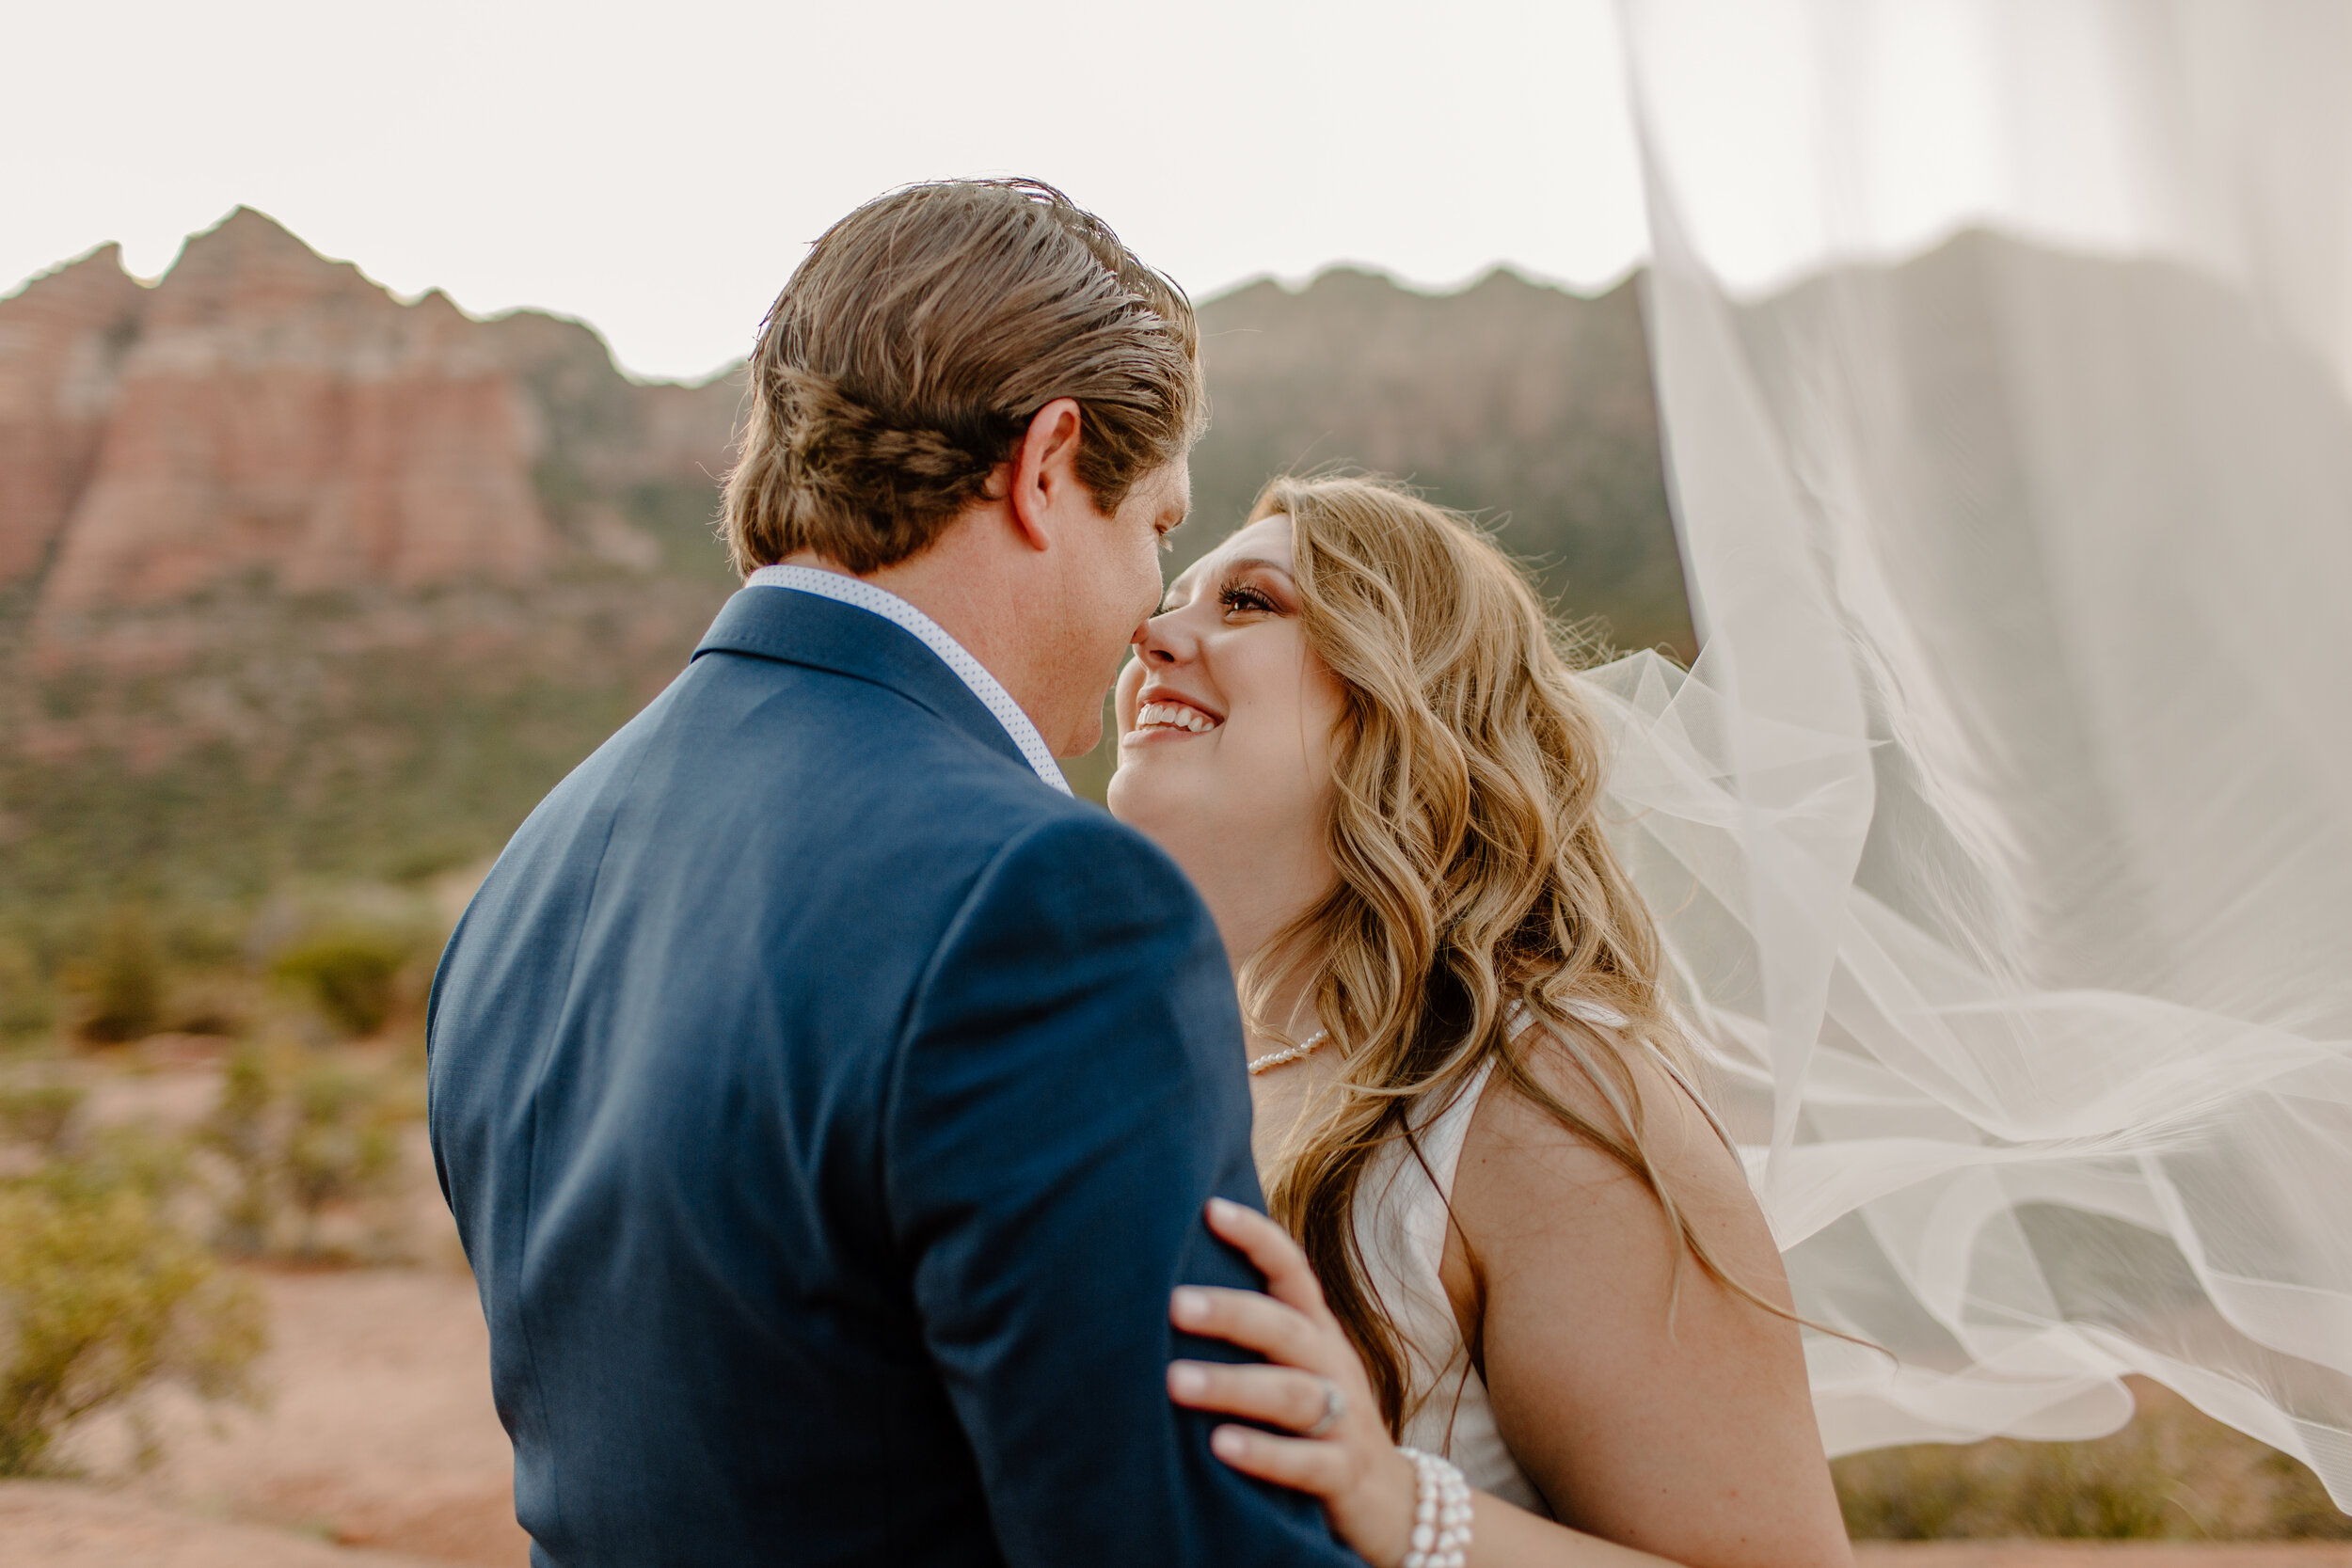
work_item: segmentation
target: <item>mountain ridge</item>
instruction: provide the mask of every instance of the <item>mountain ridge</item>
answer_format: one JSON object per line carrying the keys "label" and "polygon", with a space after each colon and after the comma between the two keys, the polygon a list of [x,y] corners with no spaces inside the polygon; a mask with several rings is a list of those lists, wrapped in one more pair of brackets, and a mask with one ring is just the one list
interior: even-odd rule
{"label": "mountain ridge", "polygon": [[[264,214],[242,207],[191,241],[151,285],[121,271],[119,247],[101,246],[0,298],[0,909],[89,897],[245,902],[291,877],[371,876],[493,849],[548,786],[673,675],[733,583],[713,525],[742,387],[740,366],[699,383],[639,382],[622,372],[592,325],[542,310],[472,318],[437,290],[403,301],[351,262],[325,259]],[[1299,288],[1262,282],[1200,304],[1215,427],[1193,454],[1195,521],[1179,534],[1178,565],[1215,543],[1274,470],[1327,463],[1394,472],[1486,520],[1573,614],[1603,613],[1623,641],[1688,647],[1633,286],[1589,301],[1500,271],[1454,295],[1418,295],[1377,275],[1341,268]]]}

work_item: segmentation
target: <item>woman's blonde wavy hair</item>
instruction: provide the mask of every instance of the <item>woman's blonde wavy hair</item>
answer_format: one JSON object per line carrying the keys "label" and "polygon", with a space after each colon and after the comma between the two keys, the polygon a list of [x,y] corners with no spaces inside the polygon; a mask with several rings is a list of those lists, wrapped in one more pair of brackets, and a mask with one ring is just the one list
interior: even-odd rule
{"label": "woman's blonde wavy hair", "polygon": [[[1656,1196],[1668,1225],[1708,1275],[1781,1316],[1786,1312],[1725,1276],[1650,1158],[1640,1092],[1627,1053],[1646,1038],[1682,1066],[1688,1050],[1660,992],[1657,929],[1601,831],[1604,735],[1574,666],[1574,638],[1552,620],[1512,561],[1467,519],[1380,480],[1278,478],[1260,494],[1248,519],[1288,515],[1306,638],[1345,690],[1327,839],[1339,884],[1242,967],[1243,1005],[1261,1029],[1282,982],[1312,969],[1312,1007],[1343,1058],[1341,1081],[1279,1157],[1268,1184],[1269,1209],[1298,1239],[1363,1359],[1393,1434],[1408,1413],[1402,1337],[1369,1282],[1353,1220],[1359,1185],[1381,1148],[1412,1136],[1417,1104],[1445,1105],[1490,1058],[1500,1082],[1613,1158]],[[1561,1099],[1533,1060],[1546,1052],[1591,1085],[1608,1112],[1597,1120]],[[1578,1003],[1605,1005],[1628,1021],[1621,1031],[1597,1031],[1568,1009]],[[1537,1026],[1515,1033],[1512,1006],[1522,1006]]]}

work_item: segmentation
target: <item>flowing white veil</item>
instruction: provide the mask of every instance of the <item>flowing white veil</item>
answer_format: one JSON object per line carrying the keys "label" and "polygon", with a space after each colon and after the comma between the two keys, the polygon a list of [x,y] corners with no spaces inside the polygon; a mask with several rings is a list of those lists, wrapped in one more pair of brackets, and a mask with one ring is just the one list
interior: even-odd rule
{"label": "flowing white veil", "polygon": [[1651,330],[1676,508],[1705,652],[1688,676],[1646,655],[1600,673],[1617,724],[1616,838],[1664,926],[1677,985],[1806,1313],[1894,1353],[1808,1336],[1817,1406],[1833,1453],[1918,1439],[2094,1436],[2129,1418],[2122,1373],[2139,1371],[2315,1468],[2341,1507],[2352,1498],[2352,8],[2237,0],[1627,0],[1622,12],[1652,216]]}

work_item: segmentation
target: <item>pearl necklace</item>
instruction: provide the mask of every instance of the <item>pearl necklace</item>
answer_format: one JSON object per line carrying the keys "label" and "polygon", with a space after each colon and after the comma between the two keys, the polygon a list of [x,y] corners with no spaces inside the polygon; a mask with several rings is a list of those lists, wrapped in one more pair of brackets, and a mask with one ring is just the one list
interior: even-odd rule
{"label": "pearl necklace", "polygon": [[1248,1073],[1253,1076],[1303,1058],[1316,1050],[1327,1037],[1328,1030],[1319,1030],[1316,1034],[1298,1043],[1251,1059],[1248,1063]]}

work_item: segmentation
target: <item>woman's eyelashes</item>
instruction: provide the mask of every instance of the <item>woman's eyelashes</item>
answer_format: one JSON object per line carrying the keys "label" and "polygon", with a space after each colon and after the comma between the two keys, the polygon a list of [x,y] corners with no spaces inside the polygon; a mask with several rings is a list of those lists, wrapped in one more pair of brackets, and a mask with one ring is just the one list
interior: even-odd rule
{"label": "woman's eyelashes", "polygon": [[1226,580],[1218,592],[1218,603],[1228,612],[1279,613],[1279,607],[1263,591],[1239,578]]}
{"label": "woman's eyelashes", "polygon": [[[1263,590],[1237,576],[1223,582],[1216,591],[1215,601],[1226,614],[1237,613],[1283,614],[1284,607]],[[1194,594],[1180,587],[1169,590],[1154,613],[1156,617],[1173,614],[1197,601]]]}

